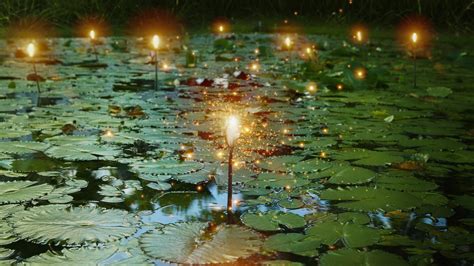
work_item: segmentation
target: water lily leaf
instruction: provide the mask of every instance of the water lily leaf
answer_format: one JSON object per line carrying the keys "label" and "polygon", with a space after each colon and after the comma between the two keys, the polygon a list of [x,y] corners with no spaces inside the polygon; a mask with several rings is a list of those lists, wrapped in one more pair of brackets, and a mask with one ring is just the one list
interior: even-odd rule
{"label": "water lily leaf", "polygon": [[149,188],[161,191],[170,189],[171,187],[172,186],[168,183],[164,182],[152,182],[148,184],[147,183],[147,187],[149,187]]}
{"label": "water lily leaf", "polygon": [[290,261],[286,260],[267,260],[269,261],[264,261],[260,262],[261,265],[268,266],[278,266],[282,265],[287,266],[303,266],[304,264],[297,262]]}
{"label": "water lily leaf", "polygon": [[275,211],[271,211],[266,213],[246,213],[241,216],[241,220],[245,225],[253,228],[260,231],[279,231],[283,229],[282,226],[291,229],[300,228],[305,226],[305,222],[304,218],[296,214],[290,213],[286,213]]}
{"label": "water lily leaf", "polygon": [[53,158],[61,159],[71,161],[79,161],[102,160],[111,160],[120,154],[121,150],[112,146],[102,145],[64,145],[60,146],[54,146],[46,150],[46,155]]}
{"label": "water lily leaf", "polygon": [[0,142],[0,152],[2,153],[23,154],[41,152],[45,150],[49,147],[49,145],[44,143],[38,142],[22,142],[19,141],[15,142]]}
{"label": "water lily leaf", "polygon": [[78,249],[65,249],[61,250],[60,254],[54,253],[50,251],[28,258],[25,262],[26,265],[77,265],[77,266],[89,264],[94,265],[99,265],[113,254],[116,252],[117,248],[93,249],[82,248]]}
{"label": "water lily leaf", "polygon": [[150,181],[165,181],[169,179],[173,176],[183,175],[192,173],[204,169],[204,164],[199,162],[191,161],[183,161],[183,162],[172,160],[162,160],[160,161],[155,161],[137,162],[132,165],[132,171],[138,173],[140,178]]}
{"label": "water lily leaf", "polygon": [[252,186],[258,188],[268,188],[266,187],[275,188],[291,188],[300,187],[306,185],[310,183],[310,181],[306,179],[297,177],[287,174],[264,173],[260,173],[256,179],[244,183],[248,186]]}
{"label": "water lily leaf", "polygon": [[319,253],[317,249],[321,246],[321,241],[319,238],[312,236],[307,236],[303,234],[293,233],[286,234],[277,234],[273,235],[266,239],[264,246],[265,250],[273,251],[293,253],[301,256],[316,257]]}
{"label": "water lily leaf", "polygon": [[335,175],[330,178],[328,182],[332,184],[349,185],[356,184],[360,184],[367,183],[371,181],[375,178],[376,174],[372,171],[364,168],[356,167],[349,167],[336,173]]}
{"label": "water lily leaf", "polygon": [[15,213],[8,220],[12,225],[15,233],[21,237],[39,243],[65,243],[71,245],[78,245],[88,243],[107,242],[119,239],[133,234],[136,230],[137,220],[130,214],[122,210],[87,207],[57,208],[47,208],[35,207],[27,210]]}
{"label": "water lily leaf", "polygon": [[378,186],[385,188],[394,190],[407,191],[427,191],[436,189],[438,186],[436,183],[427,181],[411,176],[401,176],[397,177],[384,175],[377,178],[376,182]]}
{"label": "water lily leaf", "polygon": [[29,181],[15,181],[11,182],[0,182],[0,203],[15,203],[27,201],[38,198],[52,191],[53,187],[47,184],[38,184],[37,182]]}
{"label": "water lily leaf", "polygon": [[336,190],[330,189],[326,190],[321,193],[321,198],[324,199],[338,201],[350,201],[348,202],[337,203],[336,206],[349,210],[360,211],[372,211],[383,210],[385,211],[404,210],[412,209],[421,206],[422,200],[418,197],[408,192],[394,191],[383,189],[364,187],[357,187],[355,188],[340,190]]}
{"label": "water lily leaf", "polygon": [[426,90],[428,94],[429,95],[435,97],[439,97],[443,98],[446,97],[452,93],[452,91],[450,88],[444,87],[438,86],[440,87],[428,87]]}
{"label": "water lily leaf", "polygon": [[463,196],[459,196],[455,197],[454,202],[459,205],[466,209],[474,211],[474,196],[466,195],[461,195]]}
{"label": "water lily leaf", "polygon": [[288,170],[297,173],[305,173],[310,172],[321,171],[329,168],[333,166],[333,163],[323,160],[316,158],[315,159],[305,160],[306,161],[301,161],[291,166]]}
{"label": "water lily leaf", "polygon": [[282,172],[287,171],[287,168],[291,165],[296,163],[302,160],[305,157],[299,156],[289,155],[291,156],[276,156],[267,158],[259,163],[258,166],[261,168],[272,171],[278,171]]}
{"label": "water lily leaf", "polygon": [[395,266],[400,266],[407,265],[409,264],[399,256],[383,251],[379,250],[367,251],[359,251],[352,249],[341,249],[334,251],[330,251],[322,256],[320,262],[322,266],[348,266],[357,265],[376,266],[380,265]]}
{"label": "water lily leaf", "polygon": [[363,247],[372,245],[378,242],[380,238],[380,235],[377,229],[370,228],[366,226],[357,224],[347,223],[343,224],[339,222],[325,222],[321,223],[317,223],[311,227],[306,231],[307,235],[315,236],[320,239],[322,243],[328,245],[332,245],[339,241],[342,241],[346,247],[355,248]]}
{"label": "water lily leaf", "polygon": [[207,223],[194,222],[192,223],[182,223],[170,224],[158,229],[147,232],[140,238],[140,245],[146,254],[154,258],[177,263],[188,264],[231,263],[240,258],[245,258],[259,251],[262,243],[259,235],[252,231],[243,227],[235,225],[220,225],[213,228],[209,228]]}

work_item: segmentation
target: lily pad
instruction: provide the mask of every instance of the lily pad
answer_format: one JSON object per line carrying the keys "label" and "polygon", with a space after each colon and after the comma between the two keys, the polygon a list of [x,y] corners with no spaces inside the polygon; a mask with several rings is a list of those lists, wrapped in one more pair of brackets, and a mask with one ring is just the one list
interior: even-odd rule
{"label": "lily pad", "polygon": [[290,213],[286,213],[275,211],[271,211],[266,213],[246,213],[241,216],[241,221],[246,225],[260,231],[280,231],[285,227],[291,229],[300,228],[305,226],[305,222],[304,218],[296,214]]}
{"label": "lily pad", "polygon": [[371,181],[375,178],[376,174],[372,171],[364,168],[356,167],[349,167],[345,169],[338,172],[330,178],[328,182],[332,184],[349,185],[366,183]]}
{"label": "lily pad", "polygon": [[303,234],[293,233],[289,233],[287,234],[277,234],[273,235],[266,239],[264,246],[265,249],[271,251],[286,252],[296,254],[302,256],[314,257],[319,254],[318,249],[321,245],[321,239],[313,236],[307,236]]}
{"label": "lily pad", "polygon": [[372,245],[377,243],[380,239],[380,235],[377,229],[370,228],[366,226],[362,225],[349,223],[331,222],[324,222],[315,224],[306,231],[307,235],[314,236],[320,239],[323,244],[329,245],[333,245],[340,240],[346,247],[355,248],[363,247]]}
{"label": "lily pad", "polygon": [[376,266],[380,265],[395,266],[401,266],[409,264],[399,256],[383,251],[379,250],[367,251],[359,251],[352,249],[341,249],[334,251],[330,251],[322,256],[320,262],[322,266],[348,266],[357,265]]}
{"label": "lily pad", "polygon": [[148,232],[143,235],[140,240],[140,245],[147,255],[157,259],[183,264],[198,264],[221,263],[228,263],[233,262],[240,258],[246,258],[259,251],[262,243],[259,235],[248,229],[234,225],[220,225],[214,228],[209,228],[207,223],[194,222],[192,223],[184,223],[170,224]]}
{"label": "lily pad", "polygon": [[15,233],[21,237],[39,243],[65,243],[71,245],[79,245],[88,243],[107,242],[119,239],[133,234],[136,230],[137,220],[130,214],[123,210],[96,208],[92,207],[50,208],[35,207],[27,210],[15,213],[8,220],[12,225]]}

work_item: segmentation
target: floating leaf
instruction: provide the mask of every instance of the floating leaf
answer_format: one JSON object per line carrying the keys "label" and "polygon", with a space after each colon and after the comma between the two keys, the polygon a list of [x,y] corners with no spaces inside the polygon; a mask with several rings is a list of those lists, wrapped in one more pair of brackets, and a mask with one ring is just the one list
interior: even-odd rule
{"label": "floating leaf", "polygon": [[348,266],[357,265],[376,266],[380,265],[395,266],[399,266],[408,265],[408,263],[398,256],[384,251],[378,250],[368,251],[359,251],[352,249],[341,249],[334,251],[330,251],[322,256],[320,262],[321,266]]}
{"label": "floating leaf", "polygon": [[38,243],[66,243],[72,245],[100,242],[107,242],[131,235],[136,231],[137,220],[130,214],[122,210],[97,208],[91,207],[55,208],[47,208],[36,207],[13,214],[9,221],[13,226],[14,232],[23,238],[32,240]]}
{"label": "floating leaf", "polygon": [[15,181],[11,182],[0,182],[0,203],[15,203],[27,201],[38,198],[52,191],[53,187],[47,184],[38,184],[37,182],[29,181]]}
{"label": "floating leaf", "polygon": [[346,247],[355,248],[363,247],[372,245],[378,242],[380,238],[380,235],[377,229],[370,228],[366,226],[357,224],[347,223],[344,224],[339,222],[325,222],[321,223],[317,223],[311,227],[306,231],[307,235],[314,236],[322,240],[320,241],[327,245],[334,245],[337,241],[342,241]]}
{"label": "floating leaf", "polygon": [[170,224],[158,229],[147,232],[140,238],[140,245],[146,254],[154,258],[177,263],[188,264],[231,263],[240,258],[245,258],[259,251],[262,243],[259,236],[250,230],[236,225],[220,225],[214,228],[208,228],[208,223],[193,222],[195,223],[184,223]]}
{"label": "floating leaf", "polygon": [[334,184],[348,185],[357,184],[361,184],[369,182],[374,179],[376,174],[372,171],[364,168],[356,167],[349,167],[345,169],[338,172],[333,176],[330,178],[328,182]]}
{"label": "floating leaf", "polygon": [[319,238],[312,236],[307,236],[303,234],[293,233],[286,234],[277,234],[273,235],[266,239],[264,244],[264,248],[270,251],[287,252],[296,254],[302,256],[314,257],[319,254],[318,249],[321,245],[321,241]]}
{"label": "floating leaf", "polygon": [[260,231],[277,231],[282,230],[282,226],[291,229],[300,228],[305,226],[305,222],[304,218],[296,214],[290,213],[286,213],[274,211],[272,211],[265,213],[246,213],[241,216],[241,221],[246,225]]}

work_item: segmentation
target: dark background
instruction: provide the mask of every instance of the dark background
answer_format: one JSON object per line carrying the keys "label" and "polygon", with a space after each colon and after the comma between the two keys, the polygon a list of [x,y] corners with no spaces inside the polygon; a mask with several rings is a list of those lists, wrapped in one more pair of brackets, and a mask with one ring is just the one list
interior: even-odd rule
{"label": "dark background", "polygon": [[370,26],[393,27],[407,19],[422,19],[434,27],[455,32],[472,32],[474,28],[474,0],[282,0],[153,0],[0,0],[0,26],[3,30],[3,34],[9,36],[25,34],[60,35],[72,35],[81,31],[81,27],[90,24],[99,25],[105,34],[129,34],[138,33],[144,27],[151,25],[165,31],[199,30],[209,26],[218,17],[226,18],[235,25],[235,22],[256,25],[261,20],[261,31],[273,31],[275,24],[287,19],[290,24],[304,25],[309,22],[331,24],[349,25],[353,23],[363,23]]}

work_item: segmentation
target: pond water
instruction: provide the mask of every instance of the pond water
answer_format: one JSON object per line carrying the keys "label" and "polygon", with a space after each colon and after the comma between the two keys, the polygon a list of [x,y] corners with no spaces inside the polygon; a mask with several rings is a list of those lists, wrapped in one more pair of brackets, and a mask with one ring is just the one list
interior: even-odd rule
{"label": "pond water", "polygon": [[[411,48],[382,38],[360,46],[336,37],[313,35],[305,36],[291,35],[293,42],[290,48],[283,46],[285,36],[261,34],[229,35],[225,36],[203,35],[165,38],[158,53],[159,83],[156,91],[153,56],[147,38],[103,38],[97,44],[99,62],[93,61],[92,47],[88,39],[49,39],[38,42],[39,54],[33,59],[25,57],[22,51],[28,40],[0,40],[0,77],[0,263],[126,264],[213,263],[281,265],[309,265],[406,264],[471,265],[474,259],[472,230],[473,222],[474,119],[472,45],[457,45],[440,40],[430,47],[419,47],[417,51],[417,87],[413,86],[414,72]],[[233,211],[227,212],[227,167],[228,149],[224,137],[226,117],[239,116],[241,135],[234,148]],[[35,82],[25,79],[32,71],[32,59],[36,62],[37,73],[45,78],[38,94]]]}

